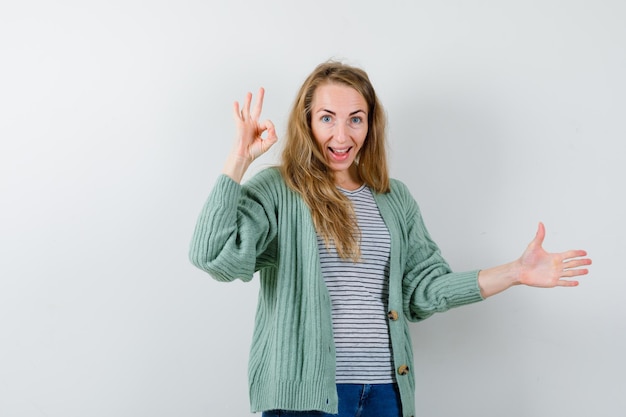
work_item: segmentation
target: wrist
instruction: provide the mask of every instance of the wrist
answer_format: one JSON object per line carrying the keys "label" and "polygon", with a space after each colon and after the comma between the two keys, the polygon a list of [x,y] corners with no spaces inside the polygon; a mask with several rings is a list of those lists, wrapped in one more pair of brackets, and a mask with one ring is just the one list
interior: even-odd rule
{"label": "wrist", "polygon": [[230,154],[226,161],[222,172],[238,183],[240,183],[245,173],[250,165],[252,161],[247,157],[242,156],[237,154]]}
{"label": "wrist", "polygon": [[522,285],[521,274],[522,267],[521,262],[519,259],[510,263],[509,268],[509,272],[508,279],[510,280],[511,286],[518,285]]}
{"label": "wrist", "polygon": [[478,277],[478,283],[483,297],[486,298],[506,290],[512,286],[520,284],[520,265],[519,261],[514,261],[509,263],[480,271]]}

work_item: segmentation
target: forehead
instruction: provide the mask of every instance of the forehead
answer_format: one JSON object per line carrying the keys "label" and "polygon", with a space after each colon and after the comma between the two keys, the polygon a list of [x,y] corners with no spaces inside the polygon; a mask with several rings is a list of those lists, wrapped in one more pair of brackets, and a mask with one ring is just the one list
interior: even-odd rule
{"label": "forehead", "polygon": [[326,83],[317,87],[314,93],[312,105],[314,112],[322,109],[333,110],[346,110],[350,112],[357,110],[367,111],[368,107],[365,99],[362,94],[355,89],[346,85],[335,83]]}

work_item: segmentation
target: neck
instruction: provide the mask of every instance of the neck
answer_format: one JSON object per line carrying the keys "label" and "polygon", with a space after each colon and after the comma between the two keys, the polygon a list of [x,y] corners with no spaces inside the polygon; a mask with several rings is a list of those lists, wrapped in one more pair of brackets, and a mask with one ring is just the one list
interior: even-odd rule
{"label": "neck", "polygon": [[334,181],[335,185],[343,189],[350,191],[356,190],[364,184],[360,177],[357,169],[356,165],[352,165],[349,170],[341,172],[336,172],[334,175]]}

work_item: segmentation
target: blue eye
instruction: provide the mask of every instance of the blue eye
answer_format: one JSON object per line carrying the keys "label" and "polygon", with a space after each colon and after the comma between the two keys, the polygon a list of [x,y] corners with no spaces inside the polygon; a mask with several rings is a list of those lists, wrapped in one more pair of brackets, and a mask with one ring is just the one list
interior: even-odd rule
{"label": "blue eye", "polygon": [[323,116],[322,115],[321,121],[324,123],[329,123],[331,121],[331,117],[327,115]]}
{"label": "blue eye", "polygon": [[358,124],[362,122],[362,118],[360,117],[358,117],[354,116],[356,117],[352,117],[351,122],[354,124]]}

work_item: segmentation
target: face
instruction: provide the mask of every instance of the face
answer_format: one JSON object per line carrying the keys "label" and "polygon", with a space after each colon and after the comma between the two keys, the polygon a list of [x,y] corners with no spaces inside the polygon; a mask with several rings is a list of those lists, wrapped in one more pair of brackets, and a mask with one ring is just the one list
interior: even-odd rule
{"label": "face", "polygon": [[368,132],[368,106],[363,96],[356,90],[348,86],[339,84],[325,84],[317,87],[313,96],[311,118],[311,127],[314,138],[325,156],[328,164],[335,176],[335,180],[347,179],[358,180],[358,178],[354,178],[356,171],[353,167],[355,159],[363,145]]}

